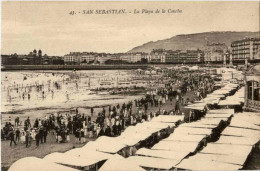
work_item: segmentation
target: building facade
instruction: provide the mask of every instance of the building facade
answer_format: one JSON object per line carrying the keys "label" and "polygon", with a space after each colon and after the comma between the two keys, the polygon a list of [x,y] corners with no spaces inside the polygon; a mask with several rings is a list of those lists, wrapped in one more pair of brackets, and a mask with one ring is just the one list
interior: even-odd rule
{"label": "building facade", "polygon": [[79,65],[81,61],[81,54],[78,52],[70,52],[70,54],[64,55],[64,64],[67,65]]}
{"label": "building facade", "polygon": [[232,42],[231,46],[232,50],[232,60],[235,61],[239,61],[247,59],[247,60],[251,60],[260,59],[260,38],[248,38],[246,39],[240,40]]}
{"label": "building facade", "polygon": [[245,75],[245,102],[244,106],[246,110],[260,112],[260,65],[258,64],[249,69],[249,70]]}
{"label": "building facade", "polygon": [[165,50],[163,49],[155,49],[150,53],[150,57],[149,58],[151,59],[148,59],[148,62],[155,63],[165,63],[166,61],[166,54],[167,54]]}
{"label": "building facade", "polygon": [[166,52],[165,61],[165,63],[192,63],[203,62],[204,60],[204,52],[198,49],[199,50],[191,50],[183,51],[179,50],[173,51],[170,50]]}
{"label": "building facade", "polygon": [[207,43],[206,47],[205,48],[205,52],[204,61],[209,63],[210,62],[215,62],[222,61],[224,60],[224,56],[226,53],[228,49],[228,47],[223,43]]}

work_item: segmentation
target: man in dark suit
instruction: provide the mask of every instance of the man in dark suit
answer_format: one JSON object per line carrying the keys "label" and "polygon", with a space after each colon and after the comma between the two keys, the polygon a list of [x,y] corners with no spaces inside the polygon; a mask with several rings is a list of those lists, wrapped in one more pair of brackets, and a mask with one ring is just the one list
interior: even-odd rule
{"label": "man in dark suit", "polygon": [[10,146],[12,146],[12,143],[13,141],[16,146],[15,138],[15,134],[13,128],[11,128],[9,135],[11,141],[10,142]]}

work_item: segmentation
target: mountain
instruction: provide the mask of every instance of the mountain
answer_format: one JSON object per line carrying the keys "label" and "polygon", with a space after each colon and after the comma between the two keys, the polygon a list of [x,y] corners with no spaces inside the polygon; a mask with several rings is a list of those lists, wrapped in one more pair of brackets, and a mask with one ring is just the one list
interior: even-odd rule
{"label": "mountain", "polygon": [[193,50],[198,49],[198,48],[202,50],[204,49],[207,42],[212,43],[224,43],[228,46],[230,46],[232,41],[234,41],[242,39],[249,37],[260,37],[260,32],[232,32],[228,31],[230,32],[213,32],[197,33],[193,34],[179,35],[172,37],[168,39],[160,40],[154,42],[152,41],[146,43],[140,46],[138,46],[127,52],[144,52],[148,53],[155,49],[177,50]]}

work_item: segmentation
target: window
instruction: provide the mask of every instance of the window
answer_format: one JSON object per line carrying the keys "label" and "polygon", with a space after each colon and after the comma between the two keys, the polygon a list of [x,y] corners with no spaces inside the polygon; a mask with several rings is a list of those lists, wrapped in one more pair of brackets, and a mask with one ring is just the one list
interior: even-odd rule
{"label": "window", "polygon": [[247,91],[248,95],[247,96],[249,100],[260,101],[260,89],[259,82],[254,81],[253,83],[253,81],[249,81],[247,84],[248,92]]}

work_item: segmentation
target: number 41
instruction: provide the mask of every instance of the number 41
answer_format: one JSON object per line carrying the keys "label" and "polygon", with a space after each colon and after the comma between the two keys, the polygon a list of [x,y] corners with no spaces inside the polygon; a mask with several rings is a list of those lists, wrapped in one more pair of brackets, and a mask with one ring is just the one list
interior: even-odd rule
{"label": "number 41", "polygon": [[76,11],[72,11],[68,14],[73,15],[77,14],[74,12]]}

